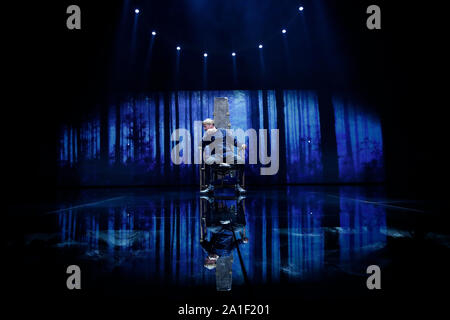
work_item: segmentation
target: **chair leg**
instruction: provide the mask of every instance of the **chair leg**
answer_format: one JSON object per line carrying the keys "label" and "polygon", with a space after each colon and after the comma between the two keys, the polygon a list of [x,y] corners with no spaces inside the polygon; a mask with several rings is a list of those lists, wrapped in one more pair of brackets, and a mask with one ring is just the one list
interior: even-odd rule
{"label": "chair leg", "polygon": [[205,181],[205,170],[204,163],[200,168],[199,172],[200,176],[200,191],[201,191],[204,185]]}

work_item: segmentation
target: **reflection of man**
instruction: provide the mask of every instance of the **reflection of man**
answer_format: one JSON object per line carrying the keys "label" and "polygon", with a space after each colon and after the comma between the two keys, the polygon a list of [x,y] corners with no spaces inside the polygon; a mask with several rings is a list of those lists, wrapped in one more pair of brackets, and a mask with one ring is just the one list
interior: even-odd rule
{"label": "reflection of man", "polygon": [[[209,241],[205,239],[201,242],[201,246],[207,254],[204,265],[207,269],[212,269],[216,267],[216,261],[221,257],[226,257],[231,255],[234,248],[235,248],[240,244],[244,244],[248,242],[248,239],[245,235],[245,215],[243,211],[243,205],[242,201],[244,197],[239,197],[237,204],[229,207],[223,203],[213,202],[209,204],[209,209],[206,218],[207,229],[212,233]],[[238,239],[234,240],[233,231],[241,237]]]}
{"label": "reflection of man", "polygon": [[248,243],[248,238],[244,237],[234,240],[233,236],[233,232],[230,227],[224,226],[214,228],[214,231],[212,231],[212,235],[209,241],[205,240],[200,244],[204,250],[208,255],[205,261],[205,265],[210,261],[216,261],[219,257],[230,256],[232,253],[233,249],[237,247],[238,245]]}
{"label": "reflection of man", "polygon": [[218,129],[215,127],[213,119],[208,118],[203,121],[203,126],[205,133],[202,139],[202,151],[206,146],[210,146],[211,154],[205,161],[206,178],[209,184],[207,188],[200,192],[204,194],[214,191],[214,187],[211,182],[212,180],[212,167],[221,163],[236,164],[238,169],[237,182],[235,185],[235,190],[240,193],[245,193],[246,191],[240,185],[240,179],[242,179],[244,168],[244,159],[234,153],[234,146],[246,150],[246,145],[241,143],[226,130],[224,129]]}

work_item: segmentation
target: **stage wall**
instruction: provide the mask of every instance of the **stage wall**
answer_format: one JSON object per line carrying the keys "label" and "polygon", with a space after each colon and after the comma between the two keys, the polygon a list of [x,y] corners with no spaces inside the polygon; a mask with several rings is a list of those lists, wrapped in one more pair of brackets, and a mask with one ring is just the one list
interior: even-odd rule
{"label": "stage wall", "polygon": [[[274,184],[357,182],[381,182],[384,178],[382,133],[380,120],[361,100],[340,94],[322,96],[314,91],[286,90],[266,90],[250,91],[237,90],[233,91],[185,91],[158,93],[110,99],[108,104],[99,106],[76,121],[67,121],[61,128],[58,151],[58,183],[63,185],[155,185],[198,184],[198,164],[174,165],[170,159],[170,153],[175,143],[169,140],[172,133],[176,128],[188,129],[194,137],[194,122],[213,116],[214,97],[228,97],[230,105],[230,120],[233,129],[280,129],[280,164],[278,174],[270,176],[260,176],[260,164],[247,166],[247,182],[251,184],[263,183]],[[197,150],[192,140],[192,153]]]}

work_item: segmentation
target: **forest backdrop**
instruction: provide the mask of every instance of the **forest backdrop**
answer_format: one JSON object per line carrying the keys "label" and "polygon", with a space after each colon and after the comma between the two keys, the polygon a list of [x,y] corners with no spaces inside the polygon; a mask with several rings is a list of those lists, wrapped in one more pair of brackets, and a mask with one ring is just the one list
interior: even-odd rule
{"label": "forest backdrop", "polygon": [[[112,99],[108,104],[99,105],[76,121],[67,121],[61,128],[58,144],[58,185],[100,186],[151,185],[186,185],[198,183],[198,165],[192,164],[174,165],[169,156],[175,143],[169,140],[174,129],[183,128],[194,134],[194,122],[213,116],[214,97],[229,97],[231,129],[279,129],[280,145],[280,166],[278,174],[273,176],[259,176],[260,165],[247,165],[247,182],[251,184],[265,183],[270,184],[333,183],[384,182],[383,144],[380,119],[362,99],[346,94],[328,94],[304,90],[235,90],[231,91],[196,91],[154,92],[142,95],[131,95]],[[193,139],[191,151],[196,150]]]}

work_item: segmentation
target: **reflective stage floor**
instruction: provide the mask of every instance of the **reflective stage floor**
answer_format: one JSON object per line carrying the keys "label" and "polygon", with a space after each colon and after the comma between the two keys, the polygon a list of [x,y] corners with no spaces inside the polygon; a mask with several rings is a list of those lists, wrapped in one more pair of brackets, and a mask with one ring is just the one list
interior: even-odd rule
{"label": "reflective stage floor", "polygon": [[[447,221],[440,215],[430,212],[418,201],[387,198],[382,187],[308,187],[292,186],[250,190],[245,198],[238,198],[231,194],[216,192],[215,196],[201,199],[197,189],[90,189],[61,191],[57,201],[37,204],[13,205],[8,208],[6,231],[7,282],[12,296],[18,298],[44,299],[48,297],[67,298],[74,296],[90,299],[98,297],[151,298],[155,301],[186,303],[236,301],[281,304],[296,301],[331,301],[352,299],[360,302],[427,299],[437,302],[444,298],[438,290],[448,287],[448,257],[450,245]],[[81,289],[77,292],[66,289],[66,267],[77,264],[81,270]],[[369,290],[366,283],[369,275],[366,268],[375,264],[381,269],[381,290]]]}

